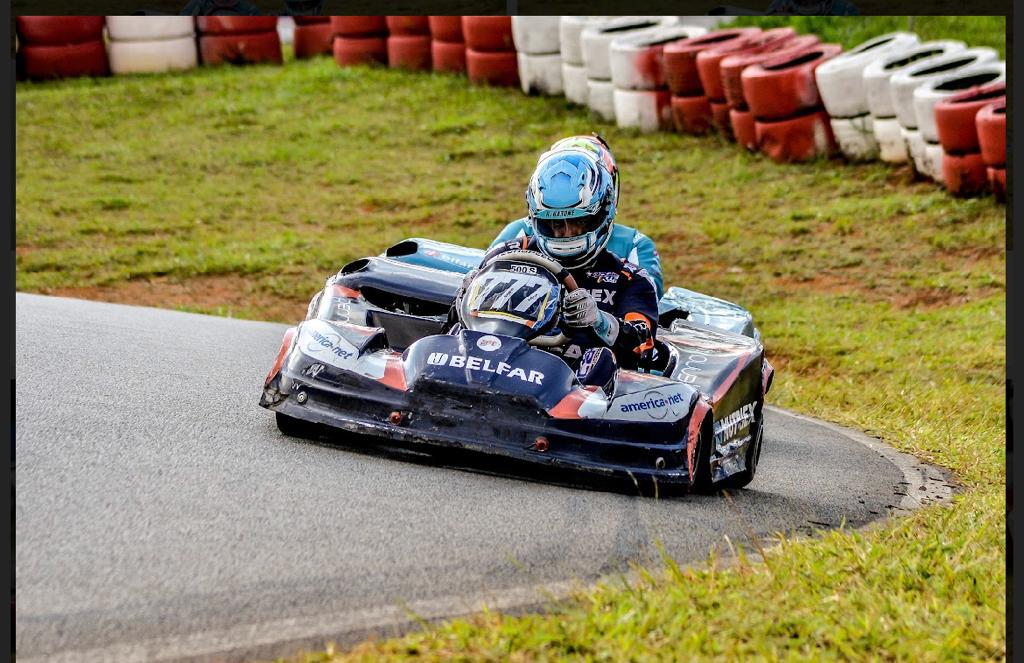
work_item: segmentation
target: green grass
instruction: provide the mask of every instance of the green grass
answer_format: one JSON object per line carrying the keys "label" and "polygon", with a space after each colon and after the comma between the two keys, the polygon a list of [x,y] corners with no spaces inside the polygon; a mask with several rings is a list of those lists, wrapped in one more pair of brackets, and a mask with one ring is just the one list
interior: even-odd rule
{"label": "green grass", "polygon": [[[1005,208],[988,198],[961,200],[884,164],[847,165],[839,161],[782,167],[714,137],[642,135],[599,122],[560,99],[524,98],[518,91],[471,88],[462,78],[371,69],[337,69],[329,58],[274,67],[199,70],[188,74],[16,86],[16,284],[21,291],[65,293],[100,287],[116,295],[141,284],[249,282],[231,301],[165,303],[180,309],[294,322],[324,278],[350,259],[373,253],[406,236],[425,236],[481,247],[524,208],[523,187],[538,153],[557,137],[597,129],[610,140],[622,169],[621,219],[655,238],[666,267],[666,281],[734,300],[752,309],[778,373],[769,402],[867,431],[904,450],[951,469],[966,488],[951,508],[931,507],[866,532],[832,532],[814,540],[784,540],[761,564],[673,566],[642,571],[638,586],[603,585],[548,613],[513,618],[492,613],[456,621],[401,639],[363,645],[350,658],[504,659],[684,660],[695,658],[999,659],[1005,657]],[[969,34],[975,25],[964,18],[956,34]]]}

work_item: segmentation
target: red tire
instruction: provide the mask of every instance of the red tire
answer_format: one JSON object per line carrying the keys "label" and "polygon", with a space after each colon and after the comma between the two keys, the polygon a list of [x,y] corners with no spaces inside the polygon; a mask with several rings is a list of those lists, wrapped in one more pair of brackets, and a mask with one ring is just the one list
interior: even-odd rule
{"label": "red tire", "polygon": [[387,64],[387,50],[386,37],[347,37],[335,36],[333,43],[333,55],[338,66],[350,66],[375,62]]}
{"label": "red tire", "polygon": [[431,40],[431,53],[432,67],[434,71],[443,72],[466,73],[466,50],[465,43]]}
{"label": "red tire", "polygon": [[757,151],[757,144],[754,114],[748,110],[743,111],[730,108],[729,113],[730,122],[736,141],[742,146],[750,151]]}
{"label": "red tire", "polygon": [[947,189],[950,194],[961,197],[978,195],[984,192],[989,184],[986,166],[979,151],[967,154],[959,155],[944,153],[942,159],[942,175]]}
{"label": "red tire", "polygon": [[832,155],[838,148],[831,129],[830,118],[825,109],[819,109],[813,112],[779,121],[763,122],[755,119],[755,133],[758,150],[764,153],[774,161],[779,163],[808,160],[820,156]]}
{"label": "red tire", "polygon": [[969,89],[941,100],[934,107],[934,118],[939,141],[947,153],[960,154],[979,151],[978,133],[975,120],[978,112],[984,107],[1001,99],[1005,102],[1006,82],[998,82]]}
{"label": "red tire", "polygon": [[712,113],[710,104],[706,96],[678,96],[672,95],[670,102],[673,121],[677,132],[699,135],[708,133],[712,126]]}
{"label": "red tire", "polygon": [[79,44],[101,40],[103,36],[104,16],[16,16],[17,35],[22,45],[55,46],[64,46],[74,44]]}
{"label": "red tire", "polygon": [[84,43],[58,46],[23,44],[19,45],[17,68],[19,77],[38,80],[87,76],[97,77],[106,76],[110,73],[106,48],[102,39]]}
{"label": "red tire", "polygon": [[296,24],[293,35],[293,51],[297,59],[304,59],[323,54],[331,54],[334,34],[329,22]]}
{"label": "red tire", "polygon": [[665,44],[662,53],[664,79],[672,94],[678,96],[692,96],[703,95],[704,91],[696,66],[696,58],[701,51],[718,47],[726,47],[740,40],[747,44],[752,36],[761,32],[760,28],[742,28],[730,30],[722,30]]}
{"label": "red tire", "polygon": [[517,55],[515,51],[505,52],[482,52],[467,48],[465,52],[467,72],[470,81],[474,83],[513,87],[519,86]]}
{"label": "red tire", "polygon": [[1003,168],[1006,162],[1006,101],[1004,99],[985,106],[978,111],[975,121],[980,151],[985,162],[989,166]]}
{"label": "red tire", "polygon": [[812,109],[822,104],[814,73],[816,68],[842,51],[842,46],[837,44],[818,44],[804,50],[786,51],[744,69],[741,75],[741,83],[744,97],[755,118],[768,121],[784,119]]}
{"label": "red tire", "polygon": [[330,24],[330,16],[294,16],[293,19],[297,26],[303,26],[321,24]]}
{"label": "red tire", "polygon": [[330,19],[334,34],[346,37],[357,37],[382,36],[387,34],[387,28],[385,16],[331,16]]}
{"label": "red tire", "polygon": [[199,39],[199,52],[202,63],[208,65],[227,63],[239,65],[244,64],[269,63],[282,64],[283,60],[279,34],[275,31],[246,34],[216,35],[202,35]]}
{"label": "red tire", "polygon": [[510,16],[462,16],[462,31],[467,49],[479,52],[515,52],[515,46],[513,41]]}
{"label": "red tire", "polygon": [[430,36],[430,26],[427,16],[385,16],[386,24],[389,35],[418,36]]}
{"label": "red tire", "polygon": [[709,100],[712,113],[712,123],[722,136],[730,140],[734,140],[729,112],[729,105],[724,101]]}
{"label": "red tire", "polygon": [[986,168],[989,185],[992,192],[996,199],[1001,202],[1005,202],[1006,198],[1006,173],[1005,168],[990,167]]}
{"label": "red tire", "polygon": [[431,71],[431,40],[430,36],[412,35],[398,35],[392,34],[387,37],[387,59],[390,67],[406,69],[416,71]]}
{"label": "red tire", "polygon": [[[793,50],[800,50],[810,47],[819,43],[819,38],[815,35],[803,35],[789,39],[779,39],[760,46],[730,54],[720,60],[718,64],[719,78],[725,99],[733,109],[744,110],[748,108],[742,89],[741,76],[743,70],[752,65],[786,51]],[[703,63],[699,62],[699,66],[711,67],[713,63],[707,62]]]}
{"label": "red tire", "polygon": [[461,16],[428,16],[428,22],[431,36],[436,41],[448,42],[450,43],[465,42],[463,37]]}
{"label": "red tire", "polygon": [[204,35],[229,35],[276,31],[277,23],[277,16],[198,16],[196,20],[197,30]]}

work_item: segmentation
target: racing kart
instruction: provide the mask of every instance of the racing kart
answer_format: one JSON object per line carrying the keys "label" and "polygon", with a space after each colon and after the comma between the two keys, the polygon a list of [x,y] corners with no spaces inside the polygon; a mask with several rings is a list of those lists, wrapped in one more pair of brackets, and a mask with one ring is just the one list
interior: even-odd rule
{"label": "racing kart", "polygon": [[[549,350],[566,341],[558,327],[561,296],[577,286],[567,271],[537,252],[508,251],[480,265],[483,251],[415,237],[389,247],[383,254],[349,262],[310,301],[304,321],[288,329],[264,384],[260,405],[274,411],[279,429],[289,435],[308,436],[314,428],[369,435],[406,445],[474,452],[594,476],[706,492],[743,487],[753,479],[761,451],[764,400],[774,375],[749,312],[735,304],[678,287],[669,288],[659,302],[659,327],[652,357],[634,370],[619,368],[610,384],[584,386],[563,358]],[[454,303],[459,323],[444,331]]]}

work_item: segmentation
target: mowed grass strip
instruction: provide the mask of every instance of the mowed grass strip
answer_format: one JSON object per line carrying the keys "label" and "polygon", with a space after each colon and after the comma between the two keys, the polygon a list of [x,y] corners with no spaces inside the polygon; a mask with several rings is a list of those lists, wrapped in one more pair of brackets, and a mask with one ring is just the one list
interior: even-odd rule
{"label": "mowed grass strip", "polygon": [[318,653],[309,659],[547,659],[832,658],[1005,658],[1005,209],[988,198],[954,200],[931,182],[915,182],[909,171],[880,164],[847,165],[837,161],[782,167],[714,137],[639,135],[596,121],[559,99],[524,98],[517,91],[471,88],[462,78],[370,69],[339,69],[327,58],[284,66],[200,70],[184,74],[17,86],[17,289],[79,295],[294,322],[328,273],[407,236],[424,236],[481,247],[524,208],[522,192],[538,152],[559,136],[599,129],[614,147],[623,173],[620,219],[652,235],[662,254],[668,282],[729,298],[751,308],[779,371],[770,402],[867,431],[954,471],[966,489],[952,508],[933,507],[867,532],[833,532],[813,541],[784,540],[761,564],[674,566],[642,571],[639,586],[604,585],[547,614],[513,618],[492,614],[456,621],[395,641],[368,643],[345,655]]}

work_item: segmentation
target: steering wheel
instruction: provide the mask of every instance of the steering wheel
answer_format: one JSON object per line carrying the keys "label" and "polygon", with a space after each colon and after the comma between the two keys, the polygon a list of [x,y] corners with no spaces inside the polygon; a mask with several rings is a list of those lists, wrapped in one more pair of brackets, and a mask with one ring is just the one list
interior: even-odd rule
{"label": "steering wheel", "polygon": [[[489,264],[500,259],[505,260],[512,260],[532,264],[542,268],[554,275],[563,286],[567,292],[572,292],[578,289],[578,285],[567,269],[557,262],[537,252],[522,250],[511,250],[500,253],[487,262]],[[539,336],[527,341],[530,345],[538,347],[555,347],[563,345],[568,342],[570,338],[560,331],[557,335],[549,336]]]}

